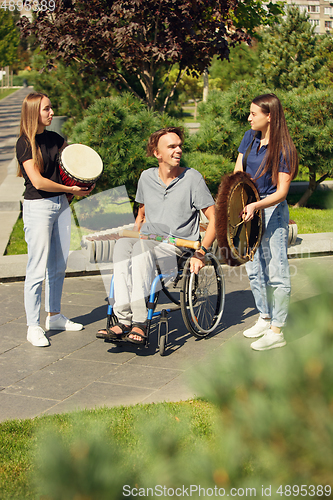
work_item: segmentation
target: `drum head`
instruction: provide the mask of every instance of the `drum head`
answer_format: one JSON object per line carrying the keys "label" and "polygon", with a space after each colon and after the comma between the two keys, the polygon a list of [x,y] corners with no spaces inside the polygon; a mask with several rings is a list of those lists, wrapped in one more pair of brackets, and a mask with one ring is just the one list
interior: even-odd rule
{"label": "drum head", "polygon": [[61,153],[61,163],[64,169],[68,174],[68,175],[77,180],[87,182],[91,181],[92,182],[98,179],[103,170],[103,163],[101,158],[98,153],[88,146],[81,144],[73,144],[66,147]]}
{"label": "drum head", "polygon": [[216,232],[217,240],[223,260],[228,264],[232,266],[237,266],[253,259],[254,254],[260,244],[262,233],[262,210],[256,212],[253,219],[245,224],[241,219],[240,214],[245,206],[257,200],[260,200],[256,187],[249,175],[243,172],[237,172],[234,174],[226,176],[222,179],[219,189],[216,204]]}

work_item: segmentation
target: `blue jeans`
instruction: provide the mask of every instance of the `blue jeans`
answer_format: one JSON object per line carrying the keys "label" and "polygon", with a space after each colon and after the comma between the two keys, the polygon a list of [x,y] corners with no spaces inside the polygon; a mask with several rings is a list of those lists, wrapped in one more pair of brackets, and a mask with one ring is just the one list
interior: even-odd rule
{"label": "blue jeans", "polygon": [[250,261],[245,264],[256,306],[262,318],[270,318],[272,326],[281,328],[285,325],[288,309],[291,289],[289,267],[287,256],[289,212],[287,202],[285,201],[277,205],[264,209],[264,231],[261,243],[257,251],[254,256],[254,260]]}
{"label": "blue jeans", "polygon": [[45,311],[50,312],[60,313],[61,297],[70,244],[70,233],[71,219],[70,210],[66,195],[62,195],[44,199],[30,200],[24,200],[23,207],[23,216],[25,236],[28,247],[28,262],[27,266],[24,292],[27,321],[27,326],[35,326],[40,324],[40,315],[42,284],[45,278]]}

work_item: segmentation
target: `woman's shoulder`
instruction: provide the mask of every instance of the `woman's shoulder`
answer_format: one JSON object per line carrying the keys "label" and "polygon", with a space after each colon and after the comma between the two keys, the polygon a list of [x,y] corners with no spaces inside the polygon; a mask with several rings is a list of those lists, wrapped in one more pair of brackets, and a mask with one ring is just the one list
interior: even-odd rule
{"label": "woman's shoulder", "polygon": [[246,131],[243,137],[243,141],[249,143],[253,142],[252,141],[255,137],[259,137],[261,134],[260,132],[250,129]]}
{"label": "woman's shoulder", "polygon": [[244,153],[255,138],[259,137],[260,133],[259,131],[259,133],[251,129],[250,129],[246,131],[243,137],[239,147],[238,150],[240,153]]}
{"label": "woman's shoulder", "polygon": [[30,144],[30,142],[28,138],[24,135],[22,135],[17,139],[16,146],[26,145],[25,146]]}
{"label": "woman's shoulder", "polygon": [[26,136],[22,135],[18,138],[18,139],[16,143],[16,151],[17,157],[18,159],[28,151],[31,151],[31,147],[29,139]]}
{"label": "woman's shoulder", "polygon": [[58,147],[61,147],[65,141],[65,139],[58,133],[54,131],[46,130],[44,130],[43,134],[40,135],[40,138],[44,141],[42,142],[46,141],[49,143],[53,144],[57,144]]}

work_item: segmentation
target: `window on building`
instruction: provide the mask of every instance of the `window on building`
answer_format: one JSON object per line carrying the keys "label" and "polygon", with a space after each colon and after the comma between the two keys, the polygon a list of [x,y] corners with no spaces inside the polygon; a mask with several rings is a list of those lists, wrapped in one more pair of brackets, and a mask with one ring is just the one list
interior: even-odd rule
{"label": "window on building", "polygon": [[332,21],[325,21],[325,29],[332,29],[333,25]]}
{"label": "window on building", "polygon": [[308,6],[306,5],[298,5],[300,11],[302,14],[305,10],[306,13],[308,10]]}
{"label": "window on building", "polygon": [[332,7],[325,7],[324,10],[324,14],[327,15],[332,15]]}
{"label": "window on building", "polygon": [[310,23],[314,28],[314,32],[316,33],[320,33],[320,20],[318,19],[308,19],[308,20]]}
{"label": "window on building", "polygon": [[308,12],[311,13],[319,13],[320,11],[320,6],[318,5],[308,5]]}

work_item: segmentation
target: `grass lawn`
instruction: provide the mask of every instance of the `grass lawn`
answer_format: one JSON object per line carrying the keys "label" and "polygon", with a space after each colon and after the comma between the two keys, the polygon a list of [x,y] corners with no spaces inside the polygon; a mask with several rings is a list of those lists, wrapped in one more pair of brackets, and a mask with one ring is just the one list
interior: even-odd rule
{"label": "grass lawn", "polygon": [[137,423],[151,417],[158,417],[161,411],[166,412],[175,423],[189,418],[190,425],[187,432],[186,442],[190,443],[209,437],[211,433],[211,426],[216,414],[215,406],[198,400],[192,400],[187,402],[173,403],[165,403],[124,407],[105,408],[52,416],[47,416],[34,419],[6,421],[0,424],[0,500],[29,499],[36,499],[33,482],[34,459],[41,433],[52,426],[56,433],[61,434],[65,440],[70,440],[77,431],[78,423],[82,426],[88,428],[92,425],[101,425],[107,428],[110,440],[115,439],[120,446],[128,453],[141,453],[137,448],[138,438]]}
{"label": "grass lawn", "polygon": [[308,207],[294,208],[291,206],[296,203],[300,198],[301,194],[292,194],[288,196],[290,219],[295,221],[297,225],[298,234],[318,233],[327,232],[333,232],[333,193],[329,191],[322,192],[321,190],[312,195],[308,203]]}
{"label": "grass lawn", "polygon": [[[328,192],[322,193],[314,193],[309,202],[309,207],[303,208],[293,208],[292,205],[298,201],[300,195],[289,195],[288,199],[290,215],[290,219],[294,220],[297,224],[298,230],[298,234],[319,233],[326,232],[333,232],[333,212],[332,193]],[[27,253],[27,247],[24,238],[23,221],[20,217],[13,229],[6,251],[5,255],[18,255]],[[81,235],[73,223],[72,225],[71,250],[80,250],[80,245]],[[90,231],[81,230],[82,234],[88,234]]]}
{"label": "grass lawn", "polygon": [[0,90],[0,100],[17,91],[18,89],[14,88],[16,89],[8,89]]}

